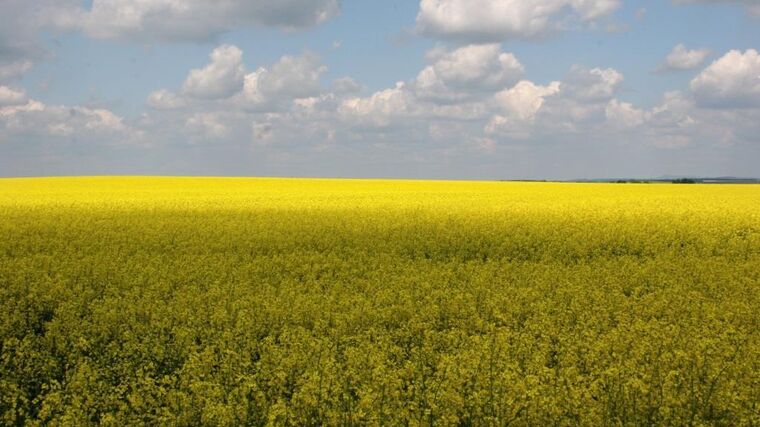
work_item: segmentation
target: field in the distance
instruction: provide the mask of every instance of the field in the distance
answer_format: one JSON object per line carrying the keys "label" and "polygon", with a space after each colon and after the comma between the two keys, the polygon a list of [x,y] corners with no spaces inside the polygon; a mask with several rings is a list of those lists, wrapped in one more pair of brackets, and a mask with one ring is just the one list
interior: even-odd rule
{"label": "field in the distance", "polygon": [[760,425],[760,186],[663,185],[200,178],[48,178],[0,179],[0,424],[320,425],[601,425],[682,424]]}

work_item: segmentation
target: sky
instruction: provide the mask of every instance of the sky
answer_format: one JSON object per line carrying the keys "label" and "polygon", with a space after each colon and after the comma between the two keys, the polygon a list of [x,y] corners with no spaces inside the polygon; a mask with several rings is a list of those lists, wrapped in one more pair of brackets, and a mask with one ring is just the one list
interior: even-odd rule
{"label": "sky", "polygon": [[395,0],[377,1],[363,0],[0,0],[0,176],[109,175],[175,175],[481,179],[558,179],[651,178],[665,176],[760,176],[760,0]]}

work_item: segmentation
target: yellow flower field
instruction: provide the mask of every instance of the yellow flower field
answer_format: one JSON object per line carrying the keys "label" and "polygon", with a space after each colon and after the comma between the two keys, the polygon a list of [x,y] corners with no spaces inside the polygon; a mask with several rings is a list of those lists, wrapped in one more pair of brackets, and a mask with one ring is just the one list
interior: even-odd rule
{"label": "yellow flower field", "polygon": [[760,185],[589,184],[384,180],[114,177],[0,179],[0,424],[117,425],[760,425]]}

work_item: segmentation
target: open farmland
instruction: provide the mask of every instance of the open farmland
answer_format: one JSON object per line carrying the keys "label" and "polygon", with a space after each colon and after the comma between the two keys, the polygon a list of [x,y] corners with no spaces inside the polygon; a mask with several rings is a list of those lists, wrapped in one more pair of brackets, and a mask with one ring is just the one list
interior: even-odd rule
{"label": "open farmland", "polygon": [[600,425],[683,424],[760,425],[760,186],[657,185],[206,178],[46,178],[0,180],[0,418],[2,424],[119,425],[142,424],[189,425]]}

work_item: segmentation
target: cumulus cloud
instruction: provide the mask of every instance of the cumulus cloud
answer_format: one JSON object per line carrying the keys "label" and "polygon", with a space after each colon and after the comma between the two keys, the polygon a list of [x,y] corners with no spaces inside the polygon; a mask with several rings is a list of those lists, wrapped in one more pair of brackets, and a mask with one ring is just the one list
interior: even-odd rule
{"label": "cumulus cloud", "polygon": [[226,125],[222,121],[219,115],[212,113],[196,113],[187,119],[185,123],[185,128],[191,136],[191,138],[202,137],[201,139],[220,139],[229,135],[230,131]]}
{"label": "cumulus cloud", "polygon": [[187,104],[184,98],[165,89],[160,89],[149,94],[146,104],[153,109],[164,110],[178,109],[183,107]]}
{"label": "cumulus cloud", "polygon": [[574,65],[563,82],[556,81],[544,86],[528,81],[522,81],[513,87],[495,94],[493,99],[499,110],[492,117],[485,127],[485,133],[524,138],[533,137],[539,135],[550,136],[592,132],[595,126],[601,126],[605,121],[607,108],[623,78],[622,74],[611,68],[589,68]]}
{"label": "cumulus cloud", "polygon": [[512,53],[502,53],[500,44],[487,44],[485,45],[471,45],[459,48],[452,51],[434,51],[428,56],[436,60],[431,67],[437,76],[446,84],[452,87],[465,88],[496,88],[515,83],[524,73],[524,67]]}
{"label": "cumulus cloud", "polygon": [[404,82],[397,82],[395,87],[376,92],[370,96],[365,98],[355,97],[344,100],[338,108],[338,112],[344,119],[360,121],[362,123],[381,127],[389,125],[393,119],[401,117],[406,118],[417,114],[415,107],[416,104],[412,93],[409,91]]}
{"label": "cumulus cloud", "polygon": [[709,147],[723,149],[738,142],[751,145],[755,144],[760,122],[760,111],[751,109],[741,110],[718,110],[701,108],[690,93],[677,91],[665,93],[660,103],[649,109],[637,108],[631,104],[612,99],[608,104],[605,111],[607,118],[604,126],[598,128],[594,134],[606,134],[623,141],[664,149],[677,150],[688,146],[697,149]]}
{"label": "cumulus cloud", "polygon": [[0,107],[16,105],[22,104],[26,103],[27,97],[23,90],[15,90],[6,86],[0,86]]}
{"label": "cumulus cloud", "polygon": [[647,119],[647,115],[643,110],[635,108],[632,104],[618,101],[617,99],[611,99],[605,108],[605,117],[612,125],[624,128],[630,128],[642,125]]}
{"label": "cumulus cloud", "polygon": [[[470,141],[479,147],[486,139],[490,148],[504,140],[528,141],[539,138],[554,139],[571,134],[592,134],[606,127],[611,132],[616,129],[624,130],[645,124],[649,113],[635,107],[631,104],[616,100],[615,96],[623,80],[623,75],[617,70],[609,68],[573,66],[564,81],[553,81],[543,84],[525,79],[515,80],[525,72],[514,55],[502,53],[497,45],[479,46],[478,52],[487,52],[476,66],[468,67],[468,61],[456,59],[476,56],[468,52],[471,46],[450,50],[439,48],[428,53],[429,64],[413,80],[397,83],[394,87],[378,91],[368,96],[344,99],[337,108],[343,123],[362,132],[389,131],[404,129],[435,136],[437,141],[447,136],[451,140]],[[440,129],[450,129],[450,134],[443,133]]]}
{"label": "cumulus cloud", "polygon": [[716,108],[743,108],[760,107],[760,55],[755,49],[749,49],[744,52],[737,50],[732,50],[711,64],[691,81],[690,87],[700,105]]}
{"label": "cumulus cloud", "polygon": [[584,21],[591,21],[609,15],[621,5],[620,0],[536,0],[532,1],[516,0],[421,0],[418,14],[416,20],[417,30],[423,34],[439,37],[482,42],[487,41],[500,41],[517,38],[534,38],[558,28],[558,21],[569,13],[574,17]]}
{"label": "cumulus cloud", "polygon": [[406,82],[398,82],[394,87],[378,91],[366,97],[349,97],[339,102],[338,113],[345,123],[364,128],[387,128],[392,125],[403,127],[413,126],[411,122],[433,120],[467,122],[480,120],[489,115],[487,103],[491,102],[494,92],[513,86],[525,72],[523,66],[513,54],[502,52],[498,44],[469,45],[454,49],[436,48],[426,54],[429,64],[419,72],[416,78]]}
{"label": "cumulus cloud", "polygon": [[[47,104],[34,99],[27,99],[25,103],[0,107],[0,170],[7,175],[52,175],[60,173],[75,174],[97,173],[114,174],[114,170],[103,163],[110,161],[110,166],[115,167],[138,164],[133,163],[150,155],[137,150],[146,139],[142,129],[134,127],[117,114],[107,109],[75,105],[63,105]],[[129,161],[125,161],[125,156],[135,156]],[[131,171],[122,169],[126,174]]]}
{"label": "cumulus cloud", "polygon": [[688,49],[682,44],[677,44],[667,56],[664,62],[660,68],[661,71],[686,70],[694,69],[702,64],[711,53],[710,49]]}
{"label": "cumulus cloud", "polygon": [[319,63],[319,58],[315,55],[308,53],[301,56],[294,56],[286,55],[280,58],[270,69],[262,68],[257,71],[258,75],[257,80],[259,89],[266,95],[287,96],[293,98],[307,97],[316,94],[320,91],[320,77],[328,69]]}
{"label": "cumulus cloud", "polygon": [[211,62],[203,68],[191,70],[182,87],[182,92],[190,97],[208,99],[227,98],[242,89],[245,75],[245,70],[242,60],[242,51],[234,45],[221,45],[212,51],[210,55]]}
{"label": "cumulus cloud", "polygon": [[452,101],[466,99],[479,92],[498,90],[516,83],[524,73],[524,67],[513,54],[502,52],[500,44],[488,44],[484,45],[470,45],[451,50],[440,48],[434,49],[427,54],[428,60],[433,63],[423,69],[412,84],[417,96],[424,99]]}
{"label": "cumulus cloud", "polygon": [[318,57],[310,53],[299,56],[285,55],[269,67],[260,67],[254,72],[245,75],[243,89],[236,99],[239,104],[250,109],[270,109],[275,106],[290,102],[294,99],[309,97],[319,94],[322,90],[320,82],[322,76],[328,68],[321,64]]}
{"label": "cumulus cloud", "polygon": [[42,43],[40,37],[42,30],[49,30],[56,31],[62,28],[70,15],[76,11],[82,1],[78,0],[3,0],[0,4],[1,11],[0,16],[0,81],[8,81],[19,77],[32,68],[33,64],[48,56],[48,52]]}
{"label": "cumulus cloud", "polygon": [[[199,111],[220,108],[228,111],[273,112],[289,108],[294,100],[316,96],[322,94],[321,78],[327,69],[316,55],[308,52],[299,56],[285,55],[273,64],[259,67],[254,71],[247,73],[242,61],[243,52],[233,45],[221,45],[213,50],[210,55],[211,61],[206,67],[191,70],[178,93],[165,88],[156,90],[149,94],[146,100],[146,105],[156,111],[172,111],[185,110]],[[347,94],[358,90],[358,84],[349,78],[338,79],[334,88],[336,93]],[[202,121],[200,118],[190,123],[197,129],[209,120]]]}
{"label": "cumulus cloud", "polygon": [[[333,86],[333,93],[321,86],[321,79],[327,69],[316,55],[308,52],[301,55],[284,55],[274,63],[260,66],[254,71],[247,73],[242,64],[242,52],[234,46],[223,45],[213,50],[210,63],[205,67],[191,71],[180,90],[176,92],[165,88],[156,90],[147,97],[146,104],[152,109],[140,119],[140,127],[155,138],[199,145],[205,141],[236,146],[253,143],[261,148],[276,140],[279,146],[288,146],[287,138],[303,141],[313,137],[316,141],[334,131],[325,122],[338,123],[337,104],[343,99],[359,89],[358,83],[347,77],[339,79]],[[185,138],[178,141],[178,134]]]}
{"label": "cumulus cloud", "polygon": [[142,41],[193,41],[208,40],[235,27],[250,26],[263,26],[290,29],[304,28],[319,24],[338,14],[340,4],[338,0],[296,0],[278,1],[256,0],[229,0],[222,2],[212,2],[204,0],[159,0],[145,1],[123,0],[94,0],[88,10],[80,10],[76,18],[69,23],[70,26],[80,28],[91,37],[109,39],[122,39]]}
{"label": "cumulus cloud", "polygon": [[343,94],[360,92],[362,86],[352,78],[347,76],[345,76],[334,80],[332,84],[332,90],[337,93]]}
{"label": "cumulus cloud", "polygon": [[[110,130],[111,134],[130,134],[132,125],[150,139],[177,144],[193,143],[189,149],[255,150],[258,156],[273,153],[267,162],[291,161],[290,154],[301,151],[304,161],[321,153],[344,156],[347,151],[366,153],[375,147],[384,155],[409,158],[419,155],[422,162],[428,152],[415,151],[421,146],[454,156],[486,152],[496,155],[510,149],[532,150],[551,145],[570,147],[585,140],[603,150],[606,144],[674,150],[751,140],[759,114],[730,110],[715,111],[702,108],[695,91],[667,93],[657,106],[646,108],[618,98],[624,75],[614,68],[573,66],[562,81],[537,82],[529,80],[519,60],[496,44],[436,48],[426,54],[427,63],[416,76],[363,96],[360,83],[347,76],[322,87],[321,80],[327,69],[314,54],[285,55],[274,63],[261,65],[252,72],[243,71],[242,83],[219,98],[191,96],[185,88],[175,92],[163,88],[152,93],[145,102],[150,108],[137,123],[121,124],[123,130]],[[106,127],[92,124],[109,122],[107,114],[99,118],[78,106],[73,119],[62,120],[61,110],[27,100],[5,108],[1,126],[23,128],[70,139],[80,135],[105,135]],[[422,76],[431,72],[442,96],[423,91]],[[216,75],[213,65],[225,62],[212,59],[208,67],[197,69],[202,75]],[[197,87],[213,87],[217,79],[198,79]],[[238,82],[240,72],[222,73]],[[237,70],[235,66],[218,68]]]}
{"label": "cumulus cloud", "polygon": [[340,0],[292,0],[276,1],[254,0],[226,0],[222,2],[212,2],[204,0],[94,0],[90,3],[79,0],[3,0],[0,16],[0,82],[6,82],[20,77],[36,63],[51,55],[40,39],[43,32],[59,33],[65,31],[81,31],[92,38],[127,40],[140,42],[191,41],[208,41],[225,32],[241,27],[257,26],[272,27],[290,30],[308,28],[328,20],[340,13]]}
{"label": "cumulus cloud", "polygon": [[[424,68],[413,81],[397,83],[395,87],[378,91],[369,96],[345,99],[338,108],[343,121],[367,128],[413,127],[415,122],[429,130],[436,121],[467,123],[486,123],[479,128],[489,136],[497,135],[525,139],[540,133],[582,132],[605,121],[605,109],[623,80],[622,74],[611,68],[587,68],[574,65],[564,82],[553,81],[543,85],[525,79],[515,82],[515,78],[525,72],[514,55],[501,53],[497,45],[485,45],[474,51],[489,53],[475,66],[469,68],[470,62],[456,59],[476,57],[469,52],[471,45],[451,51],[438,48],[427,55],[432,64]],[[624,109],[629,105],[619,106],[613,103],[610,112],[611,116],[616,113],[615,106]],[[461,135],[466,138],[475,136]]]}
{"label": "cumulus cloud", "polygon": [[[409,162],[400,174],[412,170],[428,176],[451,176],[450,163],[461,176],[479,176],[477,157],[486,149],[496,178],[511,166],[526,164],[524,154],[546,150],[535,160],[544,163],[548,157],[560,163],[580,152],[572,161],[580,163],[602,151],[622,153],[619,147],[669,148],[673,151],[657,151],[656,159],[687,146],[690,154],[703,147],[756,146],[760,120],[758,53],[754,50],[731,51],[705,68],[708,51],[677,45],[664,61],[663,69],[704,69],[683,92],[667,92],[656,106],[643,106],[622,98],[623,73],[605,66],[575,66],[561,79],[534,80],[517,57],[497,43],[506,40],[538,38],[571,28],[608,28],[616,24],[610,17],[622,2],[617,0],[421,0],[416,23],[417,33],[443,39],[444,44],[427,52],[425,64],[396,84],[364,93],[367,88],[349,76],[323,82],[328,70],[315,54],[285,55],[272,63],[244,65],[242,52],[236,46],[222,45],[211,51],[208,63],[200,64],[172,87],[158,88],[145,98],[146,110],[136,117],[124,119],[109,109],[72,105],[50,105],[30,98],[22,87],[24,74],[47,55],[38,38],[47,30],[54,37],[65,29],[81,30],[89,37],[154,43],[164,41],[208,41],[230,29],[254,25],[296,30],[318,24],[338,14],[340,0],[228,1],[213,3],[197,1],[71,0],[5,0],[0,18],[0,168],[10,174],[33,169],[41,155],[55,154],[81,164],[104,153],[103,146],[136,140],[156,150],[148,152],[131,151],[141,165],[147,157],[189,165],[183,172],[218,173],[238,164],[237,173],[324,173],[324,164],[349,165],[370,157],[381,174],[387,173],[386,165]],[[416,168],[426,163],[440,166],[438,174]],[[120,144],[111,164],[124,163]],[[280,169],[266,169],[277,161],[288,166]],[[355,174],[370,174],[362,163]],[[754,1],[725,2],[753,6]],[[215,160],[220,167],[203,169]],[[155,169],[176,174],[177,169]]]}
{"label": "cumulus cloud", "polygon": [[564,90],[575,99],[592,102],[608,100],[613,97],[624,79],[623,75],[615,69],[609,68],[603,69],[598,67],[590,69],[577,65],[572,67],[564,83]]}
{"label": "cumulus cloud", "polygon": [[614,68],[573,66],[562,81],[536,82],[525,78],[526,71],[518,59],[495,44],[434,48],[426,56],[427,63],[415,77],[366,95],[359,95],[360,84],[346,76],[323,88],[321,81],[326,69],[315,55],[284,56],[274,63],[260,66],[254,71],[244,74],[242,86],[226,98],[196,98],[162,89],[150,95],[147,102],[153,109],[150,115],[157,129],[172,129],[192,142],[208,141],[235,145],[247,143],[259,150],[289,150],[298,148],[297,140],[314,150],[331,150],[345,143],[401,148],[406,144],[436,144],[449,150],[485,150],[496,153],[503,147],[515,144],[525,146],[577,141],[607,141],[611,144],[637,144],[648,147],[676,150],[701,144],[750,139],[757,114],[719,113],[702,108],[695,91],[667,93],[660,104],[646,108],[618,98],[624,75]]}
{"label": "cumulus cloud", "polygon": [[22,76],[33,67],[33,62],[28,59],[21,59],[9,63],[4,65],[0,65],[0,82],[14,80]]}
{"label": "cumulus cloud", "polygon": [[489,135],[498,134],[522,138],[526,138],[530,135],[532,126],[537,114],[545,103],[546,98],[556,95],[560,90],[560,82],[553,82],[546,86],[537,85],[529,81],[523,80],[510,89],[504,90],[494,95],[495,103],[500,111],[491,118],[485,127],[485,133]]}
{"label": "cumulus cloud", "polygon": [[649,116],[651,126],[662,129],[668,128],[673,129],[685,129],[691,127],[697,123],[693,116],[696,112],[696,105],[692,99],[679,91],[672,91],[664,93],[662,102],[653,108]]}
{"label": "cumulus cloud", "polygon": [[106,109],[96,109],[78,106],[51,106],[35,100],[29,100],[24,104],[0,107],[0,134],[43,135],[54,137],[79,136],[104,133],[123,132],[127,130],[121,117]]}
{"label": "cumulus cloud", "polygon": [[536,114],[543,105],[546,97],[554,95],[560,91],[560,82],[553,82],[546,86],[537,85],[532,82],[523,80],[511,88],[500,92],[494,95],[494,99],[500,108],[511,116],[519,118],[521,120],[533,120]]}
{"label": "cumulus cloud", "polygon": [[525,80],[510,88],[494,95],[494,112],[485,124],[483,130],[497,145],[503,141],[535,141],[606,140],[641,144],[652,147],[673,149],[685,147],[695,141],[711,141],[720,139],[727,128],[736,127],[736,119],[730,116],[720,117],[713,113],[699,109],[691,95],[678,92],[667,93],[660,104],[648,109],[643,108],[616,98],[616,88],[624,77],[617,70],[600,68],[590,69],[575,65],[564,81],[550,83],[544,86]]}

